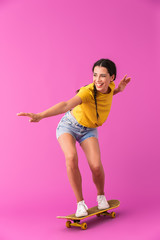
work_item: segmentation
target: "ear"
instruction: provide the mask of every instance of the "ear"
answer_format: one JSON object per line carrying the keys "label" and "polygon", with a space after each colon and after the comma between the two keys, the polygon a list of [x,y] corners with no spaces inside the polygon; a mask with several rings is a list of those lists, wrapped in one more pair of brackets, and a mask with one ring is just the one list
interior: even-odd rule
{"label": "ear", "polygon": [[111,77],[111,83],[114,79],[115,77],[114,73]]}

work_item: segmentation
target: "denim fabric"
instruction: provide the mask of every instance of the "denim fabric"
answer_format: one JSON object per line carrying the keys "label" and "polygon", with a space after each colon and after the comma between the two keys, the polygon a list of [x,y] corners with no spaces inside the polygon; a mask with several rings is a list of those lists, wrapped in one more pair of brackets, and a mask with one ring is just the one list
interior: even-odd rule
{"label": "denim fabric", "polygon": [[83,126],[77,122],[77,121],[73,115],[72,115],[70,111],[68,111],[62,118],[59,123],[56,130],[56,136],[58,140],[59,136],[63,134],[64,133],[68,133],[70,134],[80,143],[86,139],[90,137],[94,137],[98,138],[98,133],[97,128],[90,128]]}

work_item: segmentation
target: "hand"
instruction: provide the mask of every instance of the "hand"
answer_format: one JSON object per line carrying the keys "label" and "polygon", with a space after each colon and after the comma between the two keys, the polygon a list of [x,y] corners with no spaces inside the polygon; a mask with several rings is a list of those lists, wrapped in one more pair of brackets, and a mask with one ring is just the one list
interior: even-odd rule
{"label": "hand", "polygon": [[124,77],[120,82],[118,86],[118,89],[120,92],[124,90],[127,84],[130,82],[131,78],[129,77],[128,79],[126,74]]}
{"label": "hand", "polygon": [[21,112],[16,114],[19,116],[26,116],[32,118],[28,120],[30,121],[28,122],[39,122],[42,118],[38,112],[38,114],[30,113],[25,113]]}

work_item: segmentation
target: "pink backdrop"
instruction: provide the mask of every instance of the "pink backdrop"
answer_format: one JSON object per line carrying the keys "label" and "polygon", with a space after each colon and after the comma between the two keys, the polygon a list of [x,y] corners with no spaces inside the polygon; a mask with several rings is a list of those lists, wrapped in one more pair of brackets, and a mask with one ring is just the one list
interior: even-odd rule
{"label": "pink backdrop", "polygon": [[[1,83],[0,92],[1,111],[0,126],[0,150],[0,239],[24,239],[54,239],[74,237],[78,238],[87,237],[105,236],[107,228],[108,239],[145,239],[158,240],[160,235],[158,228],[160,222],[158,214],[160,197],[159,184],[160,180],[159,173],[160,161],[159,135],[160,131],[159,96],[160,83],[159,74],[160,50],[159,46],[160,38],[160,5],[158,1],[118,0],[107,1],[103,0],[96,1],[88,0],[76,1],[72,0],[46,1],[39,0],[8,0],[0,2],[0,79]],[[82,86],[92,82],[92,64],[100,58],[109,58],[117,64],[117,78],[115,82],[116,86],[126,73],[132,78],[125,91],[113,97],[113,104],[108,120],[99,130],[99,139],[103,164],[106,174],[105,192],[108,199],[120,199],[121,207],[117,209],[117,217],[114,222],[94,219],[90,221],[90,229],[84,232],[77,229],[65,229],[65,222],[56,219],[57,215],[70,214],[76,210],[76,201],[69,184],[66,172],[64,156],[57,141],[55,133],[57,125],[62,115],[45,119],[38,123],[29,123],[28,118],[19,117],[15,114],[21,111],[28,112],[40,112],[61,101],[67,100],[75,95],[75,91]],[[96,189],[92,182],[92,177],[83,152],[77,143],[79,155],[79,164],[83,179],[83,189],[86,202],[90,207],[96,204]]]}

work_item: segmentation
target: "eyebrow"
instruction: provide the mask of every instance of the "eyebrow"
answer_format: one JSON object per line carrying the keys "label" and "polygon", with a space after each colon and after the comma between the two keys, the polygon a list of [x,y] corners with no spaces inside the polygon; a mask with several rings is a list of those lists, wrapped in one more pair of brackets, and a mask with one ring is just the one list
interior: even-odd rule
{"label": "eyebrow", "polygon": [[[101,75],[106,75],[106,73],[102,73]],[[93,74],[98,74],[94,72]]]}

